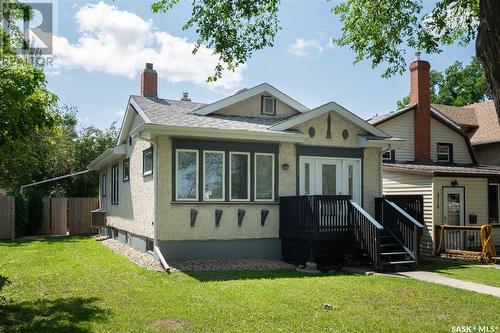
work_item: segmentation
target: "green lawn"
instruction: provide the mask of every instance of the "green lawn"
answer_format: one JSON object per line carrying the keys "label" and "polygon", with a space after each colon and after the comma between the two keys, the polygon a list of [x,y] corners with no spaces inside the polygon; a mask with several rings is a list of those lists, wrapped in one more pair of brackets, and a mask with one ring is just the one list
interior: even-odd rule
{"label": "green lawn", "polygon": [[[19,242],[0,242],[0,275],[9,280],[1,292],[8,302],[0,303],[0,332],[139,332],[176,330],[212,332],[321,332],[371,331],[450,332],[452,325],[500,325],[499,298],[398,277],[342,275],[326,276],[310,276],[292,271],[185,273],[176,272],[170,275],[146,270],[137,266],[90,238],[66,237]],[[333,304],[332,311],[321,308],[324,303]]]}
{"label": "green lawn", "polygon": [[419,268],[423,270],[434,272],[452,278],[486,284],[497,287],[500,287],[500,269],[493,268],[486,265],[463,263],[455,261],[446,261],[432,261],[424,262]]}

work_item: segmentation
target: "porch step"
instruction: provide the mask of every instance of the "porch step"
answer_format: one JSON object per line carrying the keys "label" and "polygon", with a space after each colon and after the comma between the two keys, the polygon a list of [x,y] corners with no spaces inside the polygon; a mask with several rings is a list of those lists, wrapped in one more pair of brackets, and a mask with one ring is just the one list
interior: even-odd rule
{"label": "porch step", "polygon": [[385,247],[396,246],[400,246],[399,244],[395,243],[388,243],[384,244],[380,244],[381,247]]}
{"label": "porch step", "polygon": [[408,253],[403,251],[401,252],[382,252],[381,254],[382,256],[386,255],[384,256],[393,255],[405,255]]}
{"label": "porch step", "polygon": [[381,264],[386,265],[396,265],[409,264],[413,264],[417,263],[413,260],[406,260],[402,261],[396,261],[384,262]]}

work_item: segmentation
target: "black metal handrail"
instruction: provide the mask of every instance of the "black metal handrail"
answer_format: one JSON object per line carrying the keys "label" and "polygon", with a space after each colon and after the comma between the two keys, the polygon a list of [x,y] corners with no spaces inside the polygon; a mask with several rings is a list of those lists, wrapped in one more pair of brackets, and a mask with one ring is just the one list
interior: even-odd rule
{"label": "black metal handrail", "polygon": [[372,217],[357,203],[351,200],[349,207],[350,217],[349,222],[350,220],[351,229],[358,244],[361,248],[370,258],[376,269],[381,269],[382,267],[380,244],[380,234],[384,227]]}
{"label": "black metal handrail", "polygon": [[377,198],[377,209],[379,217],[387,231],[392,234],[395,238],[405,250],[416,262],[418,265],[420,258],[420,240],[424,226],[418,221],[404,210],[393,202],[385,198]]}

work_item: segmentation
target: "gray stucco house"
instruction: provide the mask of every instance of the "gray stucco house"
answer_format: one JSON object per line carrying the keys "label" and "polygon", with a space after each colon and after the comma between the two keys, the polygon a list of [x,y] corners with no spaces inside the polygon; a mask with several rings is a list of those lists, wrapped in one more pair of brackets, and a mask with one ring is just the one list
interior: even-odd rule
{"label": "gray stucco house", "polygon": [[194,103],[185,93],[180,100],[164,99],[157,96],[158,77],[151,64],[147,64],[141,76],[141,95],[130,95],[116,146],[107,150],[89,165],[89,169],[99,171],[101,180],[100,199],[101,210],[106,217],[106,225],[109,233],[141,250],[155,252],[167,260],[209,258],[258,258],[281,259],[281,246],[279,228],[279,198],[285,196],[308,195],[350,195],[366,215],[374,215],[374,198],[382,195],[382,152],[402,143],[334,102],[310,109],[267,83],[243,90],[212,104]]}

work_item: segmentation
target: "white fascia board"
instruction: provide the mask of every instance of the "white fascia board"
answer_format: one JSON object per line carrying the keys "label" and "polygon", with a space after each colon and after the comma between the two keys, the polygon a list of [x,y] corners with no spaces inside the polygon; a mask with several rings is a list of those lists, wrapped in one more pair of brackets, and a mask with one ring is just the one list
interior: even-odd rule
{"label": "white fascia board", "polygon": [[126,141],[129,133],[124,131],[130,127],[133,117],[134,111],[137,111],[138,115],[147,123],[151,123],[150,119],[147,116],[133,99],[130,95],[127,105],[125,114],[121,126],[119,135],[117,145],[119,145]]}
{"label": "white fascia board", "polygon": [[305,142],[307,136],[303,134],[299,133],[271,132],[263,132],[240,130],[229,130],[214,128],[201,128],[174,126],[151,124],[142,124],[131,132],[132,135],[139,133],[143,136],[148,134],[150,138],[161,135],[170,136],[196,138],[232,139],[241,140],[276,142],[287,142],[300,143]]}
{"label": "white fascia board", "polygon": [[227,107],[234,104],[259,94],[266,92],[270,94],[284,103],[301,113],[309,112],[308,108],[289,96],[275,88],[266,82],[251,88],[235,94],[223,99],[208,105],[202,107],[192,112],[198,115],[206,115]]}
{"label": "white fascia board", "polygon": [[384,139],[372,139],[360,136],[358,138],[358,146],[362,148],[381,148],[384,150],[394,149],[403,146],[405,141],[401,139],[394,138]]}
{"label": "white fascia board", "polygon": [[461,127],[454,121],[442,113],[438,110],[432,107],[431,108],[431,112],[438,117],[451,125],[457,129],[461,130]]}
{"label": "white fascia board", "polygon": [[101,169],[104,165],[108,164],[121,157],[125,157],[126,155],[126,144],[122,144],[120,145],[115,147],[109,148],[88,165],[87,169],[90,170],[97,170]]}
{"label": "white fascia board", "polygon": [[270,128],[271,130],[282,131],[291,128],[321,115],[327,112],[333,111],[347,120],[351,122],[370,133],[376,136],[386,138],[390,138],[390,135],[377,128],[335,102],[333,101],[318,107],[304,114],[301,114],[279,123],[275,125]]}

